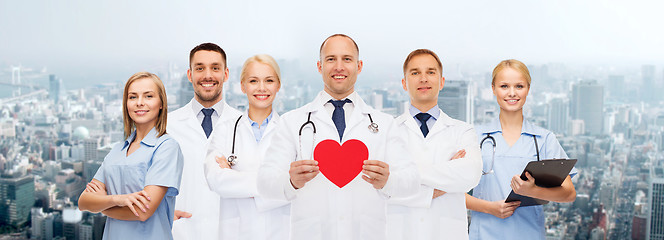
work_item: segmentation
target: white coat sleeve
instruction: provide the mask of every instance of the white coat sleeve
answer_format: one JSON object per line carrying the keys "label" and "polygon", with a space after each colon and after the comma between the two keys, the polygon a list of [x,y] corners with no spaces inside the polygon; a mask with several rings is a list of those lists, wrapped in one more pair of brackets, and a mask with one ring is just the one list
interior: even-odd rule
{"label": "white coat sleeve", "polygon": [[273,138],[258,172],[257,188],[260,195],[265,198],[279,200],[285,200],[289,201],[296,197],[296,189],[291,185],[289,171],[291,162],[295,161],[297,157],[297,138],[294,132],[288,125],[289,120],[286,114],[278,124]]}
{"label": "white coat sleeve", "polygon": [[246,198],[258,196],[258,191],[256,185],[257,171],[239,171],[232,169],[222,169],[215,160],[215,157],[219,156],[223,156],[222,152],[218,150],[219,146],[213,137],[208,149],[204,165],[205,169],[204,173],[210,190],[219,194],[221,198]]}
{"label": "white coat sleeve", "polygon": [[404,128],[398,128],[395,121],[392,118],[387,129],[386,127],[387,135],[386,140],[384,145],[385,155],[384,161],[389,165],[390,174],[385,186],[378,191],[380,192],[389,198],[394,197],[405,197],[413,195],[419,190],[420,180],[416,165],[412,161],[406,147],[406,143],[402,136],[407,134]]}
{"label": "white coat sleeve", "polygon": [[477,185],[481,177],[482,160],[476,133],[472,127],[469,127],[460,133],[459,146],[466,151],[465,157],[453,160],[449,160],[450,156],[436,156],[434,160],[431,164],[420,164],[419,168],[422,184],[450,193],[464,193],[469,191]]}

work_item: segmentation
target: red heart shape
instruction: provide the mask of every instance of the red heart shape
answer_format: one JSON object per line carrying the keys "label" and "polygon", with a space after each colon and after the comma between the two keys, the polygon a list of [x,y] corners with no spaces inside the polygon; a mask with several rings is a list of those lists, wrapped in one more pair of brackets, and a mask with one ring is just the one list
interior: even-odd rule
{"label": "red heart shape", "polygon": [[364,143],[356,139],[348,140],[341,145],[335,140],[328,139],[320,142],[314,149],[314,160],[318,161],[319,170],[325,177],[340,188],[342,188],[355,178],[362,170],[363,161],[368,159],[368,149]]}

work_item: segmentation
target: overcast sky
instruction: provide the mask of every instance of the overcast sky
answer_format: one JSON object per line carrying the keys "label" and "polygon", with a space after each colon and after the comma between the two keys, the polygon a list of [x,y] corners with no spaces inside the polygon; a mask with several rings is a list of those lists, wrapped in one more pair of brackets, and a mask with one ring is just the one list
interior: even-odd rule
{"label": "overcast sky", "polygon": [[124,79],[134,72],[165,65],[169,62],[186,67],[189,49],[202,42],[216,42],[228,52],[229,66],[240,65],[249,56],[260,53],[268,53],[279,59],[296,59],[314,71],[320,42],[332,33],[347,33],[358,42],[366,71],[385,72],[398,75],[405,56],[415,48],[429,48],[438,53],[445,64],[486,66],[488,72],[501,59],[516,58],[530,64],[557,62],[573,64],[605,64],[624,65],[657,64],[659,70],[664,62],[664,34],[662,30],[664,2],[639,0],[627,1],[605,0],[580,1],[576,0],[538,1],[532,0],[510,1],[481,0],[469,1],[283,1],[244,0],[240,1],[61,1],[45,0],[29,1],[9,0],[0,2],[0,62],[5,78],[9,64],[43,68],[64,78],[84,78],[94,82],[116,73]]}

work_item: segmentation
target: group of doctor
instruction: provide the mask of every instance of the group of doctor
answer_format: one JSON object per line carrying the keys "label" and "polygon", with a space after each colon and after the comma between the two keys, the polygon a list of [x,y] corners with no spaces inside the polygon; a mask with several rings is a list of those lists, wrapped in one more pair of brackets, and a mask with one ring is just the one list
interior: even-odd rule
{"label": "group of doctor", "polygon": [[[325,39],[320,47],[317,67],[325,86],[312,102],[281,116],[273,110],[272,104],[281,85],[280,70],[275,60],[267,55],[257,55],[245,60],[240,77],[242,92],[247,95],[248,109],[244,112],[233,109],[222,99],[222,89],[229,76],[225,51],[213,43],[204,43],[191,50],[187,75],[196,95],[187,105],[168,114],[169,122],[166,126],[166,99],[161,81],[154,75],[138,76],[145,84],[140,86],[130,78],[125,87],[124,105],[126,141],[111,151],[78,202],[82,210],[102,212],[109,217],[104,235],[106,239],[378,239],[510,239],[518,237],[544,240],[544,218],[541,206],[519,207],[519,202],[504,203],[510,191],[537,198],[560,202],[574,201],[576,193],[570,177],[558,188],[539,188],[530,175],[526,181],[518,176],[529,161],[536,160],[535,152],[543,152],[543,159],[567,157],[553,134],[524,120],[522,111],[530,86],[530,76],[525,65],[517,60],[504,60],[494,69],[491,86],[501,110],[499,117],[488,125],[475,128],[470,124],[450,118],[438,107],[438,96],[445,83],[442,62],[433,50],[421,49],[411,52],[404,61],[402,85],[410,98],[409,109],[396,119],[367,105],[353,88],[363,67],[357,43],[348,35],[336,34]],[[342,146],[348,141],[359,142],[366,147],[368,159],[357,163],[343,157],[334,158],[334,165],[343,169],[358,166],[356,175],[342,184],[330,181],[331,173],[320,169],[314,153],[319,143],[331,140]],[[132,96],[156,92],[160,104],[152,125],[133,120],[154,98]],[[491,135],[495,148],[481,148],[479,139]],[[473,211],[469,230],[466,212],[467,208]],[[163,164],[161,158],[170,159],[171,164]],[[540,145],[530,144],[536,138]],[[473,188],[473,196],[466,194]]]}

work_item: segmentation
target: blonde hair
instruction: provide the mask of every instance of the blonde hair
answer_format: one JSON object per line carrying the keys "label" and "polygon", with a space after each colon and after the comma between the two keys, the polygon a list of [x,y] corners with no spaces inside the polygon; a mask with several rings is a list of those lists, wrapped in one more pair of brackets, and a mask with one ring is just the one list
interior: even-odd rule
{"label": "blonde hair", "polygon": [[124,88],[123,99],[123,107],[122,105],[123,112],[124,134],[125,138],[129,137],[135,128],[135,122],[129,115],[127,104],[128,98],[128,94],[129,86],[134,82],[141,79],[147,78],[152,80],[157,87],[157,93],[161,101],[161,106],[155,127],[159,137],[166,134],[167,116],[167,98],[164,86],[162,82],[159,77],[154,74],[147,72],[138,72],[130,77],[127,81]]}
{"label": "blonde hair", "polygon": [[496,78],[499,73],[506,68],[510,68],[520,72],[525,79],[529,87],[531,83],[531,77],[528,69],[524,63],[520,61],[513,59],[507,59],[509,60],[504,60],[499,63],[494,69],[492,75],[492,81],[491,85],[493,86],[495,84]]}
{"label": "blonde hair", "polygon": [[265,64],[269,66],[275,71],[278,83],[280,84],[281,82],[280,69],[276,61],[270,56],[266,54],[259,54],[251,57],[246,60],[243,65],[241,74],[240,78],[241,82],[245,81],[246,80],[247,68],[250,63],[260,63]]}

